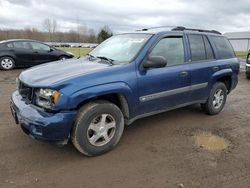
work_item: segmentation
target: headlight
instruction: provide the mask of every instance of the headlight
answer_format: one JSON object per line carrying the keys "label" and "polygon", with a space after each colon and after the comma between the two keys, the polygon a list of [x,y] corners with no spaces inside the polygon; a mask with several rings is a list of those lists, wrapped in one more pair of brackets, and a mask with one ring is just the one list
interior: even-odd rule
{"label": "headlight", "polygon": [[59,95],[58,91],[49,89],[39,89],[36,93],[36,104],[41,107],[48,109],[50,109],[54,107],[57,103],[58,101]]}
{"label": "headlight", "polygon": [[67,53],[73,56],[74,56],[74,54],[68,51],[67,52]]}

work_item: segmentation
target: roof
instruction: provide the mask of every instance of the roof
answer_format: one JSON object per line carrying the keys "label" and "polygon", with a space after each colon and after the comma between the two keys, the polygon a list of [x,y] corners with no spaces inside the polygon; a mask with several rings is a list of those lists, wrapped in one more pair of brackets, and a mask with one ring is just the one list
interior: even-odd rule
{"label": "roof", "polygon": [[229,32],[224,34],[224,36],[225,36],[229,39],[250,39],[250,31],[246,31],[242,32]]}
{"label": "roof", "polygon": [[0,41],[0,43],[14,42],[17,41],[29,41],[40,42],[35,40],[29,39],[9,39],[7,40]]}

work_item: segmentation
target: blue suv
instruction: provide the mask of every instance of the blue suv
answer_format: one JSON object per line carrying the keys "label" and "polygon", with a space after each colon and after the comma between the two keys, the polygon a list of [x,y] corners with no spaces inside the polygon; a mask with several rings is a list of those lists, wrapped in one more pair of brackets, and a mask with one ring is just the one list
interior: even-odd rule
{"label": "blue suv", "polygon": [[137,119],[159,113],[197,103],[201,104],[202,109],[208,114],[212,115],[217,114],[223,109],[227,96],[236,86],[238,81],[239,63],[228,40],[218,32],[214,31],[176,27],[169,31],[164,31],[145,29],[137,32],[115,35],[102,43],[85,56],[81,58],[55,62],[42,65],[23,71],[17,79],[17,89],[12,95],[10,105],[15,122],[20,125],[24,132],[36,139],[65,145],[70,138],[77,150],[86,155],[91,156],[99,155],[109,151],[116,146],[122,135],[125,125],[129,125]]}

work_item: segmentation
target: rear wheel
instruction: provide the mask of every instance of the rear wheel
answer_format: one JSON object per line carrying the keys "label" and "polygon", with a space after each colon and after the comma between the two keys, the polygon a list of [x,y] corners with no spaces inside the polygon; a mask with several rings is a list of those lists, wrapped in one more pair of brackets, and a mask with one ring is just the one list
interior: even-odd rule
{"label": "rear wheel", "polygon": [[227,96],[227,89],[224,83],[220,82],[218,82],[214,84],[210,93],[210,95],[206,103],[205,104],[201,104],[202,109],[208,114],[213,115],[218,114],[223,108],[226,102]]}
{"label": "rear wheel", "polygon": [[1,57],[0,60],[0,68],[4,70],[10,70],[14,68],[15,66],[15,62],[13,58],[6,56],[5,57]]}
{"label": "rear wheel", "polygon": [[91,102],[83,106],[79,111],[71,133],[71,139],[73,144],[77,149],[79,151],[84,154],[88,156],[94,156],[99,155],[105,153],[109,151],[115,147],[119,141],[122,135],[124,127],[124,122],[123,115],[119,108],[115,105],[109,102],[105,101],[97,101],[95,102]]}

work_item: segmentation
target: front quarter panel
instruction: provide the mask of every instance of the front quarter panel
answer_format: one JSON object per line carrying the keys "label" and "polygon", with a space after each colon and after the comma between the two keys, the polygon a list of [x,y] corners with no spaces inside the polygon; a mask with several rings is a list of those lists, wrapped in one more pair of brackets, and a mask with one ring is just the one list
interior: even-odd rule
{"label": "front quarter panel", "polygon": [[134,94],[131,87],[127,84],[124,82],[113,82],[115,83],[110,83],[91,87],[78,91],[69,97],[68,105],[69,107],[74,109],[78,107],[81,103],[87,100],[104,95],[111,94],[119,94],[125,97],[126,99],[127,100],[131,115],[134,113],[135,108],[136,107],[131,105],[137,103],[136,98],[137,98]]}

